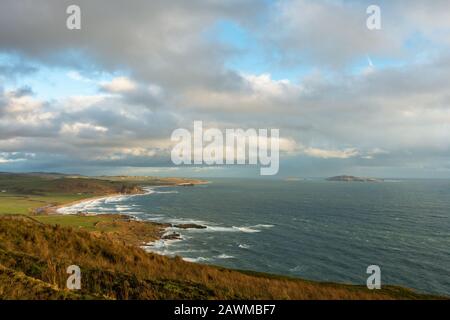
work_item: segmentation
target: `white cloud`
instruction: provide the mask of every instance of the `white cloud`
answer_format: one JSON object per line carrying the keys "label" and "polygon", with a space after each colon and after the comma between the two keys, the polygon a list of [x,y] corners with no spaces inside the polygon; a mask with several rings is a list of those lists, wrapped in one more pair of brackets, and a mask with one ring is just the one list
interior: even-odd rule
{"label": "white cloud", "polygon": [[69,112],[77,112],[88,109],[97,104],[105,100],[109,96],[104,94],[98,94],[94,95],[75,95],[71,96],[61,99],[60,103],[62,106],[64,111]]}
{"label": "white cloud", "polygon": [[5,108],[7,112],[14,113],[33,112],[37,111],[42,108],[43,103],[40,101],[30,96],[22,96],[18,97],[14,96],[14,92],[10,91],[6,93],[6,98],[8,99],[8,103]]}
{"label": "white cloud", "polygon": [[0,152],[0,163],[11,163],[25,161],[31,158],[35,158],[35,154],[31,153],[8,152],[7,152]]}
{"label": "white cloud", "polygon": [[331,150],[316,148],[309,147],[303,150],[303,152],[307,155],[313,157],[325,159],[346,159],[358,156],[360,154],[359,151],[353,148],[349,148],[342,150]]}
{"label": "white cloud", "polygon": [[70,71],[66,74],[68,78],[69,78],[76,81],[87,82],[92,82],[92,80],[81,75],[78,71],[73,70],[71,71]]}
{"label": "white cloud", "polygon": [[248,83],[254,93],[259,94],[270,96],[280,96],[288,92],[288,90],[293,88],[293,86],[288,79],[278,80],[273,80],[271,74],[266,73],[260,75],[244,74],[243,77]]}
{"label": "white cloud", "polygon": [[101,126],[95,125],[94,125],[90,123],[85,123],[77,122],[75,123],[65,123],[62,125],[60,133],[64,135],[78,135],[84,133],[106,133],[109,129]]}
{"label": "white cloud", "polygon": [[112,150],[106,154],[102,154],[94,159],[98,160],[115,161],[128,159],[129,157],[144,158],[151,158],[157,155],[157,151],[153,149],[149,149],[140,147],[134,148],[117,148]]}
{"label": "white cloud", "polygon": [[117,78],[113,78],[110,82],[103,82],[102,81],[101,86],[104,90],[115,93],[122,93],[132,91],[136,89],[137,87],[136,83],[130,79],[126,77],[115,77]]}

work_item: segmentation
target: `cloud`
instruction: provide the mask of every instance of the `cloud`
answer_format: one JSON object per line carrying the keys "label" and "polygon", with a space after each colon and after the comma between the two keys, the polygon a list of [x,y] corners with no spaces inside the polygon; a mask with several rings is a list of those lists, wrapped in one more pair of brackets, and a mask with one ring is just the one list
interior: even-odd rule
{"label": "cloud", "polygon": [[292,87],[290,81],[286,79],[280,80],[273,80],[270,74],[266,74],[256,75],[249,74],[243,75],[243,77],[252,91],[253,93],[271,96],[280,96],[286,93],[287,90]]}
{"label": "cloud", "polygon": [[35,94],[30,86],[23,86],[12,92],[11,93],[14,97],[19,98],[26,96],[31,96]]}
{"label": "cloud", "polygon": [[31,159],[35,157],[35,154],[31,153],[10,152],[0,152],[0,163],[13,163],[21,161],[25,161]]}
{"label": "cloud", "polygon": [[[33,0],[16,1],[8,0],[3,2],[0,14],[0,50],[14,50],[26,57],[51,65],[72,65],[77,69],[88,70],[95,64],[98,68],[115,71],[124,67],[132,72],[134,76],[143,81],[153,82],[158,79],[157,85],[179,87],[196,85],[211,86],[222,86],[233,85],[234,73],[223,69],[223,61],[228,51],[218,43],[213,43],[203,34],[218,21],[230,19],[245,24],[252,23],[254,15],[263,9],[258,0],[226,1],[209,0],[205,1],[195,0],[191,1],[177,0],[168,3],[162,0],[149,1],[137,0],[127,4],[127,10],[123,11],[123,2],[119,0],[101,0],[97,1],[77,0],[82,12],[82,29],[78,32],[72,32],[66,28],[66,7],[74,2],[66,0],[60,1],[42,1],[37,5]],[[91,63],[87,63],[80,55],[89,59]]]}
{"label": "cloud", "polygon": [[[122,1],[77,1],[82,11],[82,30],[74,32],[65,28],[65,9],[72,1],[3,1],[0,16],[0,54],[8,54],[16,59],[0,59],[0,150],[6,152],[33,153],[36,157],[20,158],[43,167],[76,163],[81,166],[169,166],[170,134],[176,128],[191,127],[194,120],[201,120],[209,126],[220,128],[280,128],[280,148],[284,157],[293,162],[312,161],[319,167],[325,162],[330,169],[343,165],[372,167],[424,166],[447,167],[450,154],[450,95],[447,88],[450,78],[449,33],[450,21],[447,1],[438,0],[429,7],[421,1],[379,1],[382,12],[382,31],[372,32],[366,28],[366,9],[370,2],[293,0],[268,2],[254,0],[234,1],[137,0],[129,3],[125,12]],[[88,86],[92,91],[47,99],[32,76],[41,69],[60,70],[70,86]],[[244,46],[239,50],[209,34],[222,21],[231,21],[257,42],[252,48]],[[230,64],[230,59],[245,60],[252,60],[240,70]],[[3,163],[13,164],[9,156],[2,155]],[[99,74],[109,76],[97,81]]]}
{"label": "cloud", "polygon": [[406,4],[401,0],[380,1],[376,3],[381,9],[382,29],[377,31],[369,30],[366,26],[367,14],[365,9],[374,4],[371,0],[350,1],[307,0],[289,0],[275,2],[270,21],[261,37],[267,42],[267,46],[273,49],[275,47],[281,63],[289,65],[305,64],[310,63],[323,67],[340,68],[347,67],[367,54],[382,58],[397,59],[405,59],[409,56],[408,47],[404,44],[420,35],[436,44],[449,43],[450,17],[447,0],[440,0],[430,6],[419,0],[410,1]]}
{"label": "cloud", "polygon": [[400,39],[392,36],[392,32],[373,32],[366,27],[367,14],[365,1],[357,2],[331,1],[289,0],[278,2],[269,29],[278,31],[269,35],[269,40],[281,48],[280,53],[285,63],[292,64],[307,61],[332,67],[338,67],[343,66],[369,52],[379,54],[387,53],[398,54],[402,44]]}
{"label": "cloud", "polygon": [[72,70],[68,72],[67,73],[67,77],[68,77],[73,80],[77,81],[86,82],[92,82],[92,80],[83,76],[77,71]]}
{"label": "cloud", "polygon": [[102,89],[108,92],[116,93],[127,92],[135,90],[137,86],[133,81],[126,77],[118,77],[113,79],[109,82],[105,82],[101,84]]}
{"label": "cloud", "polygon": [[314,157],[325,159],[346,159],[360,155],[358,151],[352,148],[350,148],[343,150],[330,150],[315,148],[310,148],[312,147],[304,149],[304,153],[309,156]]}
{"label": "cloud", "polygon": [[4,61],[3,60],[0,54],[0,81],[11,80],[18,80],[16,79],[25,75],[29,75],[37,72],[38,68],[31,63],[23,59],[17,57],[11,61]]}
{"label": "cloud", "polygon": [[83,135],[98,134],[104,133],[108,131],[108,129],[102,126],[94,125],[89,123],[85,123],[75,122],[77,123],[70,124],[66,124],[66,123],[62,125],[60,133],[63,135],[79,135],[82,133]]}

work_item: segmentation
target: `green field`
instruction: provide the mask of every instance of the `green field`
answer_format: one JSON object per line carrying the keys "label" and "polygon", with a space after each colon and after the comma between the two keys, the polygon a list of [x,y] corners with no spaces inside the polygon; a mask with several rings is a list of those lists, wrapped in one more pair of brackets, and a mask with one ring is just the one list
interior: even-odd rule
{"label": "green field", "polygon": [[109,179],[105,177],[85,177],[77,175],[67,175],[52,173],[38,173],[24,174],[0,173],[0,215],[25,215],[31,217],[35,220],[46,224],[85,230],[98,233],[106,233],[114,238],[122,238],[131,243],[154,240],[159,237],[159,233],[162,227],[156,224],[139,224],[128,221],[123,216],[113,215],[100,215],[96,216],[78,215],[58,215],[51,211],[54,207],[89,198],[120,193],[132,193],[143,192],[139,186],[166,185],[174,185],[187,182],[198,182],[200,181],[177,178],[135,177],[116,176]]}
{"label": "green field", "polygon": [[140,191],[139,185],[153,186],[156,185],[175,185],[188,182],[199,182],[201,181],[178,178],[138,177],[117,176],[113,177],[85,177],[77,175],[70,175],[42,173],[22,174],[4,173],[0,173],[0,214],[33,214],[36,209],[51,205],[60,205],[88,198],[115,193],[135,193]]}
{"label": "green field", "polygon": [[[0,215],[24,215],[31,216],[38,221],[47,224],[86,230],[91,231],[112,232],[120,229],[113,224],[117,216],[106,215],[98,216],[66,215],[45,214],[45,210],[52,206],[56,206],[94,197],[115,193],[132,193],[140,190],[134,182],[121,179],[114,181],[109,181],[104,178],[100,179],[84,177],[75,175],[49,174],[36,173],[30,174],[22,174],[0,173]],[[147,179],[148,184],[152,182],[152,179]]]}
{"label": "green field", "polygon": [[59,205],[92,197],[92,195],[86,194],[55,194],[27,195],[11,193],[0,193],[0,214],[32,214],[36,209],[44,207],[50,205]]}
{"label": "green field", "polygon": [[0,214],[34,214],[36,209],[52,205],[60,205],[96,196],[114,193],[129,193],[138,191],[136,184],[126,181],[110,181],[102,179],[96,179],[77,176],[69,176],[57,174],[20,174],[0,173]]}

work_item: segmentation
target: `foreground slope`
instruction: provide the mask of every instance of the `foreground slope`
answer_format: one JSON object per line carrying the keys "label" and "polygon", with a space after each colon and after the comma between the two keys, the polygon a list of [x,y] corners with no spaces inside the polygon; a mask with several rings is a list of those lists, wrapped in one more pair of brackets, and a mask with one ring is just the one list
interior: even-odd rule
{"label": "foreground slope", "polygon": [[[406,289],[386,286],[382,290],[370,291],[364,287],[335,284],[319,283],[282,277],[238,271],[186,262],[179,258],[170,258],[148,253],[138,247],[124,243],[105,233],[96,233],[55,225],[44,224],[31,217],[12,215],[0,217],[0,299],[238,299],[425,299],[434,297],[419,294]],[[67,277],[66,268],[74,264],[80,266],[82,274],[82,288],[79,292],[65,290]]]}

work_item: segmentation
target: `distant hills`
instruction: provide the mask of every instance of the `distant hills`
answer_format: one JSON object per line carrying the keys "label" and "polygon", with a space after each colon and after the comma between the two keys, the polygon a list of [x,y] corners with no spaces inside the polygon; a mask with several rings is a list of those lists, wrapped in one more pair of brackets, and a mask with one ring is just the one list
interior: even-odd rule
{"label": "distant hills", "polygon": [[341,176],[336,176],[325,179],[328,181],[348,182],[381,182],[384,180],[380,179],[365,177],[359,177],[347,175],[339,175]]}

